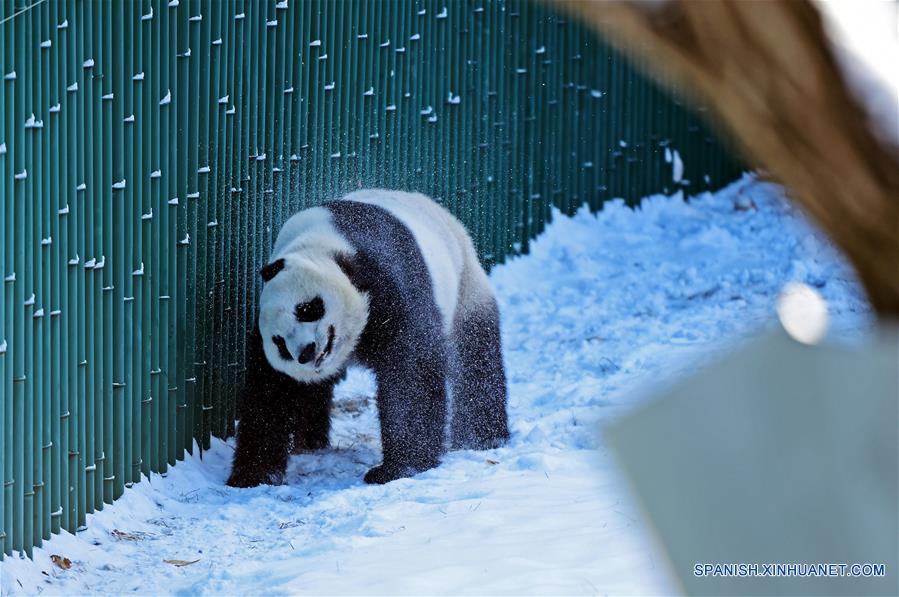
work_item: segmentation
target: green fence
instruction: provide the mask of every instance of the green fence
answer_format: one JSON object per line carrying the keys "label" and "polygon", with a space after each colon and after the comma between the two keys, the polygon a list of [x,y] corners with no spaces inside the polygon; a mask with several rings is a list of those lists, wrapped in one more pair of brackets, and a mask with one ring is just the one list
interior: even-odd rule
{"label": "green fence", "polygon": [[597,210],[611,196],[629,199],[686,186],[691,193],[733,180],[740,168],[695,115],[641,76],[583,27],[526,2],[431,0],[136,1],[0,0],[0,174],[0,220],[3,286],[0,295],[1,554],[30,549],[62,528],[73,532],[85,524],[85,515],[111,502],[143,474],[165,470],[198,444],[233,433],[236,396],[260,284],[258,273],[280,224],[292,212],[354,188],[374,186],[421,190],[439,199],[467,223],[487,265],[527,249],[529,240],[543,229],[553,204],[568,213],[585,203]]}

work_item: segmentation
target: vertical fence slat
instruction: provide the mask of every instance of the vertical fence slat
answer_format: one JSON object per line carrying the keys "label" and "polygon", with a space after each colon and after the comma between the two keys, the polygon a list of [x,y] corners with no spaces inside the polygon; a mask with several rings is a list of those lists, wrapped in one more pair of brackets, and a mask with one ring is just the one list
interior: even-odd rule
{"label": "vertical fence slat", "polygon": [[[12,311],[7,288],[9,284],[4,281],[0,290],[0,428],[3,432],[0,441],[2,448],[0,455],[0,557],[10,552],[12,527],[11,494],[11,486],[12,434],[7,427],[11,424],[10,412],[12,395],[9,354],[9,346],[11,323],[6,315]],[[7,103],[7,85],[4,78],[0,88],[0,177],[0,228],[3,238],[0,243],[0,275],[5,279],[11,268],[9,258],[13,253],[11,231],[7,224],[12,206],[12,195],[8,188],[9,183],[13,178],[13,174],[9,166],[6,123]],[[5,43],[0,42],[0,76],[8,73]],[[0,2],[0,19],[6,18],[7,6],[6,2]]]}

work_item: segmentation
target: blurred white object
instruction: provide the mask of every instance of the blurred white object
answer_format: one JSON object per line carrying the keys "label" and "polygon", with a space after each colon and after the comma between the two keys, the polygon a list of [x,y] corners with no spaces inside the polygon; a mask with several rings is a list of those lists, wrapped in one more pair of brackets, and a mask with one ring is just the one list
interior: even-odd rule
{"label": "blurred white object", "polygon": [[873,130],[878,137],[899,149],[899,61],[899,3],[885,0],[819,0],[815,3],[823,18],[823,22],[846,80],[860,104],[867,110]]}
{"label": "blurred white object", "polygon": [[805,344],[816,344],[822,340],[827,331],[829,323],[827,304],[817,291],[802,283],[790,282],[784,288],[778,298],[776,307],[779,318],[784,328],[792,338]]}

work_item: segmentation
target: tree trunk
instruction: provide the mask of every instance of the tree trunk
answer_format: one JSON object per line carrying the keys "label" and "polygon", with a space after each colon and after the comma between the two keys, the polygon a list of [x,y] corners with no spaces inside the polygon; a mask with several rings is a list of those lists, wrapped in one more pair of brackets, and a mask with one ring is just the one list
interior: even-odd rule
{"label": "tree trunk", "polygon": [[592,0],[560,0],[561,4],[598,29],[626,52],[651,53],[655,60],[650,66],[697,93],[729,129],[751,161],[765,169],[770,177],[787,186],[791,196],[818,222],[853,263],[875,309],[882,316],[899,317],[899,151],[876,136],[865,112],[854,98],[839,69],[817,10],[808,0],[775,2],[705,1],[632,2]]}

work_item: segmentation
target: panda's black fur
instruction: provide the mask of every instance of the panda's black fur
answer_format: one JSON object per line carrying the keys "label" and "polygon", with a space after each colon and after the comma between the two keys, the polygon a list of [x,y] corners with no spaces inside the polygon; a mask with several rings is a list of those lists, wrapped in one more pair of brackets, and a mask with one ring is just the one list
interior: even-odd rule
{"label": "panda's black fur", "polygon": [[[353,250],[328,253],[357,290],[368,298],[367,320],[349,360],[326,378],[300,381],[273,368],[263,349],[263,340],[258,326],[249,340],[246,381],[242,396],[236,450],[229,485],[243,487],[282,481],[290,451],[313,450],[328,446],[332,393],[350,361],[372,369],[377,379],[377,402],[384,462],[368,471],[365,482],[383,483],[435,467],[445,447],[482,449],[496,447],[508,438],[505,377],[502,360],[497,306],[482,270],[467,257],[465,266],[479,268],[471,280],[463,280],[459,288],[477,284],[478,305],[466,305],[463,296],[447,331],[421,244],[403,221],[376,202],[350,201],[351,197],[324,204],[334,229]],[[275,259],[262,274],[270,280],[279,275],[286,263]],[[446,421],[451,411],[450,438],[445,437]],[[447,387],[453,399],[448,404]]]}

